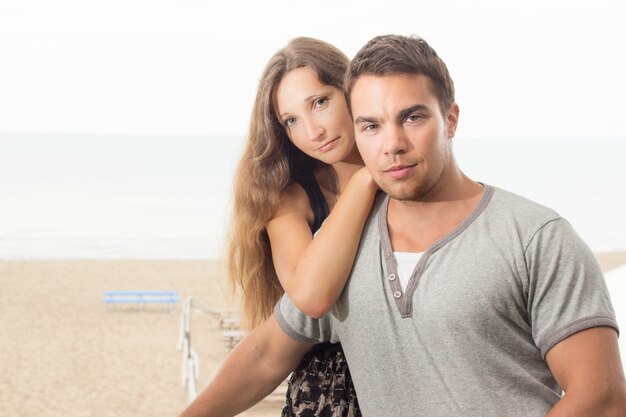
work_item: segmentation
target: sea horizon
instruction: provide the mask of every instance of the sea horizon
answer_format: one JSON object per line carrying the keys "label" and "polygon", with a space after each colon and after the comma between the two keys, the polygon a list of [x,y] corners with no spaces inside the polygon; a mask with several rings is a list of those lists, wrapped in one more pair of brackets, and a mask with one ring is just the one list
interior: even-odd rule
{"label": "sea horizon", "polygon": [[[81,135],[0,134],[0,189],[3,193],[0,208],[0,260],[70,259],[217,259],[223,254],[229,218],[233,176],[244,141],[243,137],[225,136]],[[626,169],[622,161],[626,151],[626,143],[621,141],[486,140],[457,138],[454,143],[455,154],[460,166],[472,179],[516,193],[554,209],[569,221],[595,253],[626,251]]]}

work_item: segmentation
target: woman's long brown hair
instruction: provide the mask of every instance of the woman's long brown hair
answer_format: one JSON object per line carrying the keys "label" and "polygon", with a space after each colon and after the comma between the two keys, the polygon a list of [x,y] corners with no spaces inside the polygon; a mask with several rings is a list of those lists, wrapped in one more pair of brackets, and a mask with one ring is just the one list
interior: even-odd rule
{"label": "woman's long brown hair", "polygon": [[273,265],[270,245],[265,226],[273,216],[277,208],[281,191],[301,175],[312,172],[323,163],[306,155],[293,145],[275,113],[273,95],[285,73],[297,68],[308,67],[315,71],[320,82],[343,89],[343,79],[348,63],[348,58],[334,46],[316,39],[301,37],[292,40],[285,47],[274,54],[266,66],[260,80],[252,112],[246,147],[235,175],[233,211],[227,249],[227,270],[230,283],[240,296],[242,316],[245,328],[252,329],[272,314],[273,309],[283,292]]}

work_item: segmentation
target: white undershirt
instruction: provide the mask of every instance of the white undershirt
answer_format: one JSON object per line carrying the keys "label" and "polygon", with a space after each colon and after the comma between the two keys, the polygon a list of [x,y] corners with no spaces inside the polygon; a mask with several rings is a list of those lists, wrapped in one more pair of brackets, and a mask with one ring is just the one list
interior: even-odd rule
{"label": "white undershirt", "polygon": [[411,252],[394,252],[394,256],[396,260],[398,269],[398,273],[401,286],[403,292],[405,292],[409,280],[412,275],[415,268],[420,259],[424,252],[417,253]]}

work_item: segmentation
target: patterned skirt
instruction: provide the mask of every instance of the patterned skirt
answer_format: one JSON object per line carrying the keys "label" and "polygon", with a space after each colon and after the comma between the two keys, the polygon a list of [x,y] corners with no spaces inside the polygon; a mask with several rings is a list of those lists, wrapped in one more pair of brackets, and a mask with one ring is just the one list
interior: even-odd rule
{"label": "patterned skirt", "polygon": [[341,345],[337,344],[324,343],[316,346],[307,354],[289,379],[286,402],[280,417],[361,417],[361,414],[349,369]]}

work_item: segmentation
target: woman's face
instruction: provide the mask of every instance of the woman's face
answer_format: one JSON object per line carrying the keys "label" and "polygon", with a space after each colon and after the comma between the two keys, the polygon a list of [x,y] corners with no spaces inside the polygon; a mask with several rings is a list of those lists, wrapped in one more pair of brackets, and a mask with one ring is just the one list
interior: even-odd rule
{"label": "woman's face", "polygon": [[342,90],[333,86],[322,84],[318,79],[314,70],[307,67],[302,67],[290,71],[283,77],[276,90],[274,98],[274,106],[278,117],[285,129],[291,141],[305,154],[329,164],[340,162],[349,156],[354,147],[354,127]]}

